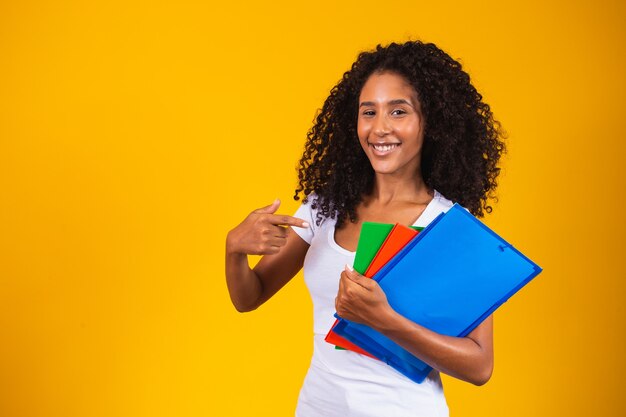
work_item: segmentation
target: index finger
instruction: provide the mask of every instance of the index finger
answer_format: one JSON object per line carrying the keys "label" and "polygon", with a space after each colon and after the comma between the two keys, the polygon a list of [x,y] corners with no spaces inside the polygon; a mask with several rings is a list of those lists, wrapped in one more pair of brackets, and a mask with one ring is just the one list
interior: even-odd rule
{"label": "index finger", "polygon": [[296,226],[296,227],[307,228],[310,226],[309,223],[302,219],[286,215],[279,215],[273,214],[268,216],[269,222],[275,225]]}

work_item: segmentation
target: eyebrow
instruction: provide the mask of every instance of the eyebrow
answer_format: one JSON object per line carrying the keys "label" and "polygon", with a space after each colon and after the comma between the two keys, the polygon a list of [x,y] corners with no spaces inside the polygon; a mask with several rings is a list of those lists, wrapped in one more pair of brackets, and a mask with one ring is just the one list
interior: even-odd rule
{"label": "eyebrow", "polygon": [[[395,100],[391,100],[386,104],[391,105],[405,104],[410,106],[413,107],[411,103],[404,99],[393,99]],[[375,104],[376,103],[369,101],[365,101],[367,102],[362,102],[359,106],[359,107],[370,106],[374,106]]]}

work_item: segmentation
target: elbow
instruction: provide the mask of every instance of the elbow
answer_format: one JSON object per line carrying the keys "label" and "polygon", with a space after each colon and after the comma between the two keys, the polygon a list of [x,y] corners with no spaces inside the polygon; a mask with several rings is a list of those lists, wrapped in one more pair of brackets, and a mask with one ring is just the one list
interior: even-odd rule
{"label": "elbow", "polygon": [[233,303],[236,310],[240,313],[244,313],[251,312],[257,309],[258,306],[252,305],[240,305],[242,304]]}
{"label": "elbow", "polygon": [[482,377],[478,379],[473,379],[475,380],[470,381],[473,385],[478,386],[482,386],[486,384],[489,381],[490,377],[491,376],[485,376],[487,377]]}
{"label": "elbow", "polygon": [[240,313],[244,313],[251,312],[255,310],[259,307],[259,303],[249,303],[247,304],[235,301],[236,300],[231,299],[232,302],[236,310]]}
{"label": "elbow", "polygon": [[252,312],[252,311],[256,310],[256,307],[241,307],[235,306],[237,312],[242,313]]}
{"label": "elbow", "polygon": [[492,375],[493,371],[493,362],[488,365],[483,367],[469,382],[477,386],[482,386],[486,384],[490,379]]}
{"label": "elbow", "polygon": [[237,312],[242,313],[248,312],[253,311],[249,309],[242,306],[240,306],[236,304],[234,304],[234,306]]}
{"label": "elbow", "polygon": [[230,291],[229,294],[231,302],[237,312],[242,313],[250,312],[256,310],[261,304],[258,299],[252,300],[246,300],[246,297],[242,297],[233,291]]}

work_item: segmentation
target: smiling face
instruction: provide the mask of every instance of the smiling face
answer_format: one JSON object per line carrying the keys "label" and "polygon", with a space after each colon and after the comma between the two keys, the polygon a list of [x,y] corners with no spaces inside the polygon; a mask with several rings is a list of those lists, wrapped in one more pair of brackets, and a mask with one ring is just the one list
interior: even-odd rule
{"label": "smiling face", "polygon": [[421,154],[423,139],[423,120],[416,91],[402,76],[392,72],[376,72],[370,76],[362,88],[359,99],[359,111],[357,125],[358,136],[362,147],[369,159],[375,172],[379,174],[388,174],[412,176],[419,174]]}

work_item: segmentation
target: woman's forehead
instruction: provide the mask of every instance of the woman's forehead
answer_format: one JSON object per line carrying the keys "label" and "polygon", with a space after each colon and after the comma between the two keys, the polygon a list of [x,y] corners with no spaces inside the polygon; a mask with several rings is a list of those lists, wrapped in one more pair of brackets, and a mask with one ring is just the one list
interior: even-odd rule
{"label": "woman's forehead", "polygon": [[417,93],[414,88],[405,77],[394,72],[385,71],[383,72],[375,72],[367,79],[360,93],[359,102],[364,102],[387,103],[392,101],[396,101],[400,99],[404,99],[413,103],[418,103]]}

